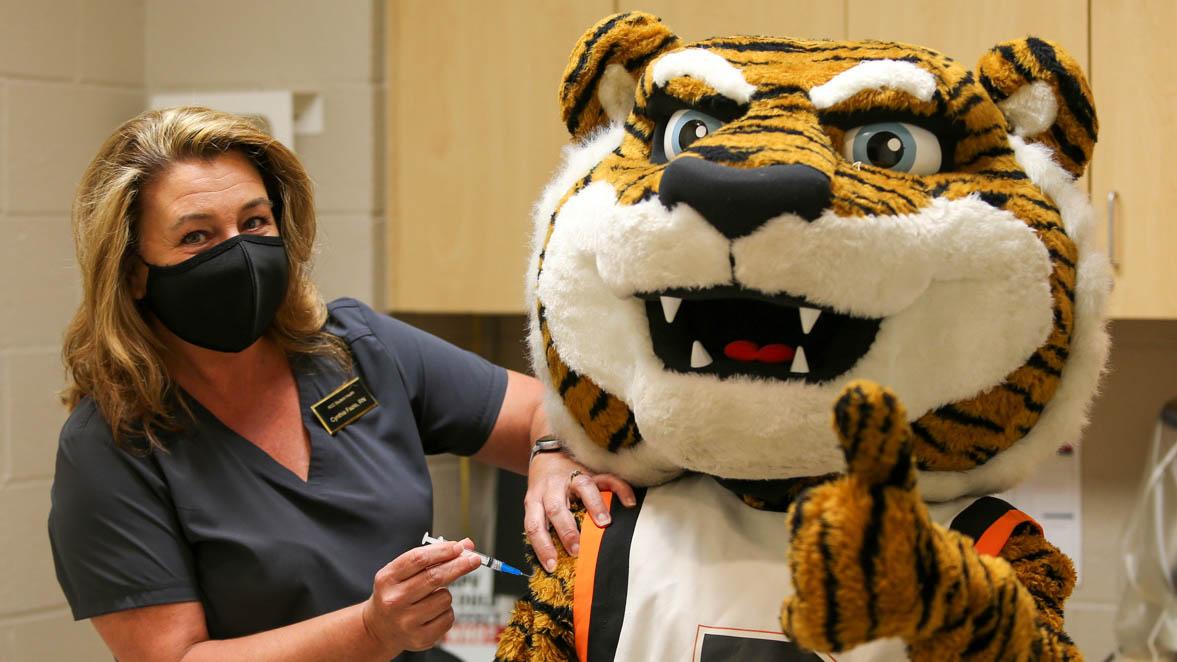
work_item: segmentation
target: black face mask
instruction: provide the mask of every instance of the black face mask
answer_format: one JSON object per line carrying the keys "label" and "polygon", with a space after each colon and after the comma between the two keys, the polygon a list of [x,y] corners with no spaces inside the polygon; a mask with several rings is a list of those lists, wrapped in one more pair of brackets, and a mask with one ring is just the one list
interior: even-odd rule
{"label": "black face mask", "polygon": [[238,235],[176,265],[161,267],[148,264],[148,272],[145,302],[165,327],[182,339],[194,345],[222,352],[239,352],[251,346],[269,327],[285,295],[288,283],[288,264],[282,238],[250,235]]}

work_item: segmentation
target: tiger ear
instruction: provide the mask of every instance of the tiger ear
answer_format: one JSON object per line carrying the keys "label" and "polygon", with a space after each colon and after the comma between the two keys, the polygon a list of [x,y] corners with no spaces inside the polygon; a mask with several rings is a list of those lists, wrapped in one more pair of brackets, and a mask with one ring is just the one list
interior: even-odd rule
{"label": "tiger ear", "polygon": [[978,68],[980,82],[1002,111],[1013,133],[1031,142],[1037,142],[1050,148],[1061,166],[1076,177],[1081,176],[1091,158],[1098,131],[1098,123],[1089,84],[1075,59],[1055,43],[1032,37],[1001,43],[982,56]]}
{"label": "tiger ear", "polygon": [[628,12],[607,17],[585,32],[573,50],[559,90],[563,119],[574,140],[580,140],[604,124],[624,120],[633,106],[638,76],[647,63],[660,53],[676,48],[680,41],[657,17],[643,12]]}

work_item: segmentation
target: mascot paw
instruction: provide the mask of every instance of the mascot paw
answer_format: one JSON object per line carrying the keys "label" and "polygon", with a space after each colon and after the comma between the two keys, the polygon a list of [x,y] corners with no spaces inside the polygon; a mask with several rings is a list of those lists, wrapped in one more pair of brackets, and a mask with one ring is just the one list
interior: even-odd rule
{"label": "mascot paw", "polygon": [[935,585],[935,553],[931,539],[938,535],[917,490],[911,447],[911,432],[903,406],[892,392],[872,382],[856,381],[847,386],[835,406],[834,425],[848,463],[847,475],[803,493],[788,511],[793,540],[788,557],[796,593],[784,603],[781,619],[786,634],[807,649],[832,652],[845,650],[874,639],[892,636],[910,637],[919,631],[928,614],[921,615],[921,586]]}

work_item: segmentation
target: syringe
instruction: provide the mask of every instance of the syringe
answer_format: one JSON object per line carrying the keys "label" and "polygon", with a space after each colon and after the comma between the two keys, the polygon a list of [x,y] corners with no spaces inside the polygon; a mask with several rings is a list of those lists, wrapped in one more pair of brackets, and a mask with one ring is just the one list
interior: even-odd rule
{"label": "syringe", "polygon": [[[508,564],[476,551],[471,552],[480,558],[483,565],[493,570],[507,574],[525,577],[532,576]],[[422,544],[434,544],[447,541],[444,537],[431,537],[427,530],[422,539]]]}

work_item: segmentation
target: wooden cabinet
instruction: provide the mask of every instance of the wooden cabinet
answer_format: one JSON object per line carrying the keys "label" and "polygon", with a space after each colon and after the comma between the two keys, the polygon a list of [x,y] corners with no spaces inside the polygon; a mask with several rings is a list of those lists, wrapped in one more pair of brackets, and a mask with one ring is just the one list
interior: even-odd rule
{"label": "wooden cabinet", "polygon": [[1110,303],[1112,317],[1127,319],[1177,319],[1177,191],[1169,158],[1177,139],[1177,81],[1173,74],[1173,64],[1177,59],[1177,44],[1170,29],[1177,24],[1177,5],[1170,0],[1125,3],[1111,0],[1092,0],[1091,59],[1090,73],[1100,125],[1091,174],[1092,194],[1097,216],[1097,237],[1106,243],[1109,234],[1108,193],[1115,192],[1114,221],[1110,228],[1116,279]]}
{"label": "wooden cabinet", "polygon": [[687,41],[693,41],[709,37],[739,34],[757,34],[788,37],[844,39],[846,14],[843,3],[817,2],[810,0],[741,0],[734,2],[717,2],[713,0],[620,0],[620,11],[642,10],[661,17],[664,23],[681,38]]}
{"label": "wooden cabinet", "polygon": [[585,29],[614,11],[638,8],[663,16],[669,26],[688,40],[716,33],[760,33],[841,37],[845,18],[841,3],[822,4],[798,0],[748,0],[745,11],[732,11],[730,3],[670,0],[636,3],[607,0],[505,0],[501,2],[469,2],[465,0],[398,0],[386,4],[385,32],[387,85],[386,112],[386,306],[389,310],[420,312],[518,313],[524,311],[523,288],[531,234],[531,207],[559,163],[561,147],[569,140],[559,117],[557,90],[569,53]]}
{"label": "wooden cabinet", "polygon": [[[848,0],[848,38],[879,38],[916,43],[939,49],[971,69],[986,50],[998,42],[1030,34],[1058,42],[1083,65],[1092,84],[1100,123],[1099,139],[1084,186],[1090,191],[1096,214],[1096,245],[1111,252],[1116,269],[1109,314],[1120,319],[1177,319],[1177,223],[1172,220],[1177,204],[1177,193],[1166,165],[1169,146],[1177,143],[1177,82],[1171,71],[1177,48],[1168,28],[1177,24],[1177,5],[1169,0],[1125,3],[1112,0],[1055,0],[1027,3],[1017,0],[993,0],[984,3],[936,0]],[[1117,194],[1111,215],[1108,210],[1108,193]]]}
{"label": "wooden cabinet", "polygon": [[1113,231],[1117,281],[1110,312],[1117,318],[1177,318],[1177,223],[1169,220],[1177,203],[1177,190],[1167,181],[1166,150],[1177,141],[1177,81],[1169,71],[1177,49],[1166,27],[1177,24],[1177,5],[1170,0],[1136,1],[1129,8],[1114,0],[989,0],[849,0],[827,3],[798,0],[526,0],[480,3],[462,0],[399,0],[388,3],[385,38],[387,65],[387,307],[400,311],[514,313],[524,311],[523,282],[529,254],[530,208],[557,165],[567,136],[560,122],[555,93],[569,52],[585,29],[612,11],[640,9],[659,15],[681,38],[693,40],[719,34],[755,34],[906,41],[939,49],[972,69],[982,54],[997,43],[1031,34],[1058,42],[1083,64],[1093,84],[1102,128],[1089,181],[1099,221],[1096,235],[1101,247],[1108,234],[1104,201],[1111,190],[1119,195]]}
{"label": "wooden cabinet", "polygon": [[530,236],[530,207],[557,165],[568,136],[560,120],[557,90],[568,55],[585,29],[615,10],[611,0],[570,0],[471,2],[464,0],[398,0],[387,4],[385,35],[388,91],[386,109],[387,174],[387,307],[398,311],[503,313],[523,311],[523,288]]}
{"label": "wooden cabinet", "polygon": [[848,0],[848,26],[847,35],[849,39],[879,39],[916,44],[939,50],[969,69],[974,69],[981,56],[997,43],[1032,35],[1059,43],[1084,66],[1088,61],[1087,41],[1088,27],[1087,0],[1037,0],[1031,3],[1020,0],[989,0],[982,2],[959,0]]}

